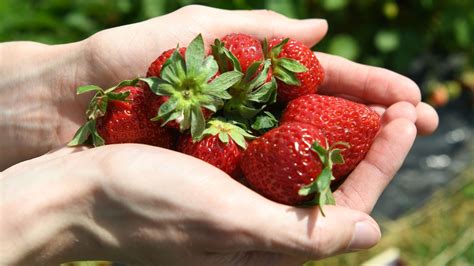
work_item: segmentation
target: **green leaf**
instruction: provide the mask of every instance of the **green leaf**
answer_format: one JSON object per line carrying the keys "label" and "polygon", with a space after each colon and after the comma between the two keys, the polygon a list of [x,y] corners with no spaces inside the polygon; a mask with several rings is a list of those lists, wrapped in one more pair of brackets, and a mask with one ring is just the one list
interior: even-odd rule
{"label": "green leaf", "polygon": [[[182,112],[178,111],[176,112],[169,113],[167,114],[162,116],[163,121],[161,125],[162,126],[166,125],[168,123],[177,119],[181,116],[182,116]],[[155,118],[153,118],[152,121],[154,121]],[[159,121],[159,118],[158,119]]]}
{"label": "green leaf", "polygon": [[283,68],[290,71],[294,73],[299,73],[306,72],[307,70],[307,68],[298,61],[294,59],[288,58],[280,58],[279,60],[278,58],[277,64]]}
{"label": "green leaf", "polygon": [[161,117],[162,117],[172,112],[176,109],[178,102],[176,98],[174,97],[170,97],[165,103],[161,104],[161,105],[158,112],[158,116]]}
{"label": "green leaf", "polygon": [[259,113],[262,111],[265,106],[263,106],[259,108],[255,108],[244,105],[238,105],[237,108],[238,112],[243,118],[250,119],[254,117]]}
{"label": "green leaf", "polygon": [[240,62],[235,56],[235,55],[226,48],[224,46],[224,53],[228,60],[230,60],[232,63],[233,68],[237,71],[242,72],[242,70]]}
{"label": "green leaf", "polygon": [[188,46],[185,55],[186,71],[189,75],[193,76],[198,73],[205,57],[204,42],[201,34],[199,34]]}
{"label": "green leaf", "polygon": [[247,142],[244,137],[239,131],[235,130],[231,130],[230,133],[230,135],[234,142],[243,149],[245,150],[247,147]]}
{"label": "green leaf", "polygon": [[107,95],[110,101],[111,100],[126,101],[126,100],[130,94],[130,91],[123,91],[125,92],[114,93],[112,92],[107,94]]}
{"label": "green leaf", "polygon": [[253,63],[248,67],[243,79],[243,82],[248,83],[255,75],[258,69],[262,64],[262,62],[261,61],[257,61]]}
{"label": "green leaf", "polygon": [[218,135],[219,140],[223,143],[227,144],[229,141],[229,136],[227,132],[219,132]]}
{"label": "green leaf", "polygon": [[193,105],[191,111],[191,135],[193,138],[197,138],[201,136],[206,126],[205,119],[200,106],[198,105]]}
{"label": "green leaf", "polygon": [[85,143],[88,139],[91,134],[90,128],[90,124],[93,123],[94,120],[90,120],[88,121],[78,129],[73,138],[67,145],[70,146],[77,146]]}
{"label": "green leaf", "polygon": [[331,156],[331,161],[336,164],[344,164],[344,159],[341,153],[343,151],[340,149],[335,149],[330,152]]}
{"label": "green leaf", "polygon": [[158,91],[158,86],[161,84],[166,83],[166,82],[158,78],[154,77],[149,77],[145,78],[140,78],[141,81],[145,82],[152,91],[156,94],[156,91]]}
{"label": "green leaf", "polygon": [[218,64],[220,72],[223,73],[231,70],[228,65],[231,65],[233,69],[241,72],[242,71],[240,63],[233,53],[229,51],[219,39],[215,39],[214,44],[215,45],[211,45],[212,53],[214,57]]}
{"label": "green leaf", "polygon": [[157,86],[152,88],[152,90],[156,95],[163,96],[172,96],[175,91],[176,91],[175,87],[171,84],[166,82],[164,82],[157,85]]}
{"label": "green leaf", "polygon": [[296,76],[296,74],[287,70],[280,68],[276,67],[273,73],[274,76],[286,84],[295,86],[299,86],[300,84],[300,82]]}
{"label": "green leaf", "polygon": [[169,83],[174,84],[181,84],[182,80],[184,80],[186,76],[186,68],[184,60],[180,54],[178,48],[176,48],[171,57],[166,61],[161,70],[160,75],[161,78]]}
{"label": "green leaf", "polygon": [[257,116],[254,122],[253,124],[252,122],[251,128],[263,134],[269,130],[278,126],[278,120],[270,112],[266,111],[261,115]]}
{"label": "green leaf", "polygon": [[236,71],[230,71],[222,74],[210,83],[207,89],[207,90],[214,91],[224,91],[235,84],[240,81],[243,75],[243,73]]}
{"label": "green leaf", "polygon": [[101,146],[105,145],[105,141],[104,140],[98,133],[96,129],[96,121],[94,120],[90,120],[93,122],[89,124],[89,129],[91,133],[92,138],[92,142],[95,147]]}
{"label": "green leaf", "polygon": [[85,86],[81,86],[77,88],[76,93],[78,94],[82,94],[91,91],[103,92],[103,89],[98,86],[94,85],[87,85]]}
{"label": "green leaf", "polygon": [[325,164],[327,161],[328,152],[327,149],[322,146],[316,141],[312,144],[312,150],[316,152],[318,155],[322,163]]}
{"label": "green leaf", "polygon": [[249,89],[252,90],[253,90],[263,85],[267,79],[268,78],[268,74],[271,64],[271,60],[266,60],[267,61],[264,61],[263,67],[262,69],[255,78],[253,78],[251,82],[248,85]]}
{"label": "green leaf", "polygon": [[212,56],[208,56],[204,61],[199,72],[200,73],[197,73],[196,79],[198,83],[207,83],[210,79],[216,75],[219,69],[217,63]]}
{"label": "green leaf", "polygon": [[257,90],[251,92],[248,96],[248,100],[251,101],[261,103],[274,103],[276,100],[277,85],[275,80],[273,77],[272,80],[268,82],[263,85]]}
{"label": "green leaf", "polygon": [[[180,119],[182,118],[182,119],[179,123],[180,132],[183,132],[191,127],[191,118],[192,120],[191,114],[191,110],[188,106],[188,108],[184,108],[181,110],[181,114]],[[196,139],[200,137],[201,136],[193,136],[193,139]]]}
{"label": "green leaf", "polygon": [[316,180],[317,187],[317,191],[321,193],[322,192],[327,189],[330,185],[330,183],[333,178],[332,171],[330,167],[324,167],[319,175]]}

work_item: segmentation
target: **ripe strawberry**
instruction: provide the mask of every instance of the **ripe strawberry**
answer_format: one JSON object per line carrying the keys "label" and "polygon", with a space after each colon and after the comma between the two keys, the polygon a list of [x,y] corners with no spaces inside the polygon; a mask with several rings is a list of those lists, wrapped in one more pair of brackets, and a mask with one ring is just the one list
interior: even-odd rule
{"label": "ripe strawberry", "polygon": [[254,137],[241,128],[233,124],[216,119],[211,119],[208,123],[209,127],[203,132],[203,136],[199,140],[195,141],[190,135],[183,135],[179,138],[178,145],[178,151],[193,156],[209,163],[220,169],[236,179],[240,179],[241,175],[239,164],[242,152],[246,149],[247,145],[245,138],[251,139]]}
{"label": "ripe strawberry", "polygon": [[278,90],[278,100],[281,102],[287,102],[298,97],[303,95],[316,93],[318,87],[322,82],[324,78],[324,71],[315,55],[311,49],[298,41],[291,39],[273,38],[269,41],[268,46],[264,43],[264,49],[268,58],[272,59],[273,75],[277,78]]}
{"label": "ripe strawberry", "polygon": [[346,163],[334,166],[333,173],[336,179],[340,178],[350,173],[355,167],[365,156],[368,151],[371,144],[380,127],[380,116],[363,104],[353,102],[342,98],[312,94],[297,98],[289,103],[284,111],[280,123],[301,122],[311,124],[323,130],[330,144],[341,141],[347,143],[351,146],[341,152]]}
{"label": "ripe strawberry", "polygon": [[198,138],[205,128],[206,116],[202,110],[206,109],[213,113],[224,106],[224,100],[232,98],[226,90],[237,82],[242,78],[243,74],[237,71],[229,71],[217,77],[218,67],[217,63],[212,56],[205,57],[204,43],[201,35],[199,35],[189,44],[184,53],[184,57],[175,49],[166,61],[167,53],[160,56],[150,67],[148,74],[159,75],[159,78],[155,77],[149,77],[144,79],[152,91],[157,95],[167,97],[149,105],[159,107],[157,114],[153,119],[155,121],[162,121],[162,124],[171,127],[176,127],[172,124],[166,125],[172,121],[178,123],[180,132],[190,129],[193,138]]}
{"label": "ripe strawberry", "polygon": [[[176,49],[177,48],[173,48],[165,51],[152,62],[149,67],[147,71],[146,77],[152,77],[150,76],[158,77],[160,76],[161,70],[166,61],[170,58]],[[186,47],[179,47],[178,50],[179,54],[184,57],[186,51]]]}
{"label": "ripe strawberry", "polygon": [[147,109],[146,100],[144,94],[144,89],[138,85],[138,80],[127,81],[105,91],[99,87],[93,86],[80,87],[77,93],[83,93],[89,91],[96,91],[96,95],[92,99],[87,112],[88,118],[88,122],[80,128],[69,145],[77,145],[87,142],[90,136],[95,147],[106,144],[125,143],[142,143],[167,148],[171,148],[174,141],[173,132],[169,129],[160,127],[158,123],[151,121]]}
{"label": "ripe strawberry", "polygon": [[[251,64],[255,62],[264,60],[264,56],[261,44],[259,40],[249,35],[232,33],[225,36],[220,40],[223,44],[238,60],[241,68],[241,72],[245,73]],[[215,42],[215,46],[217,46],[219,42]],[[217,60],[219,57],[214,54]]]}
{"label": "ripe strawberry", "polygon": [[323,131],[316,127],[305,123],[287,123],[269,131],[250,143],[241,160],[241,167],[246,178],[252,188],[269,199],[285,204],[294,205],[302,204],[313,199],[312,203],[316,203],[321,205],[334,203],[329,185],[332,178],[331,171],[331,164],[340,162],[340,150],[335,147],[328,147]]}

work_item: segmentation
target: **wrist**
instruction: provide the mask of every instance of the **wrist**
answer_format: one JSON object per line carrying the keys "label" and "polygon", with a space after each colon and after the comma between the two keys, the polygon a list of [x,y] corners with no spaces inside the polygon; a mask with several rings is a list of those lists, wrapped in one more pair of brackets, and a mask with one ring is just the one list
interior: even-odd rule
{"label": "wrist", "polygon": [[13,170],[6,170],[0,180],[0,194],[2,198],[0,205],[0,212],[9,214],[1,217],[0,228],[0,265],[45,265],[57,264],[68,261],[96,258],[102,255],[107,259],[107,246],[101,237],[100,226],[94,222],[94,205],[97,195],[100,195],[100,186],[97,178],[101,174],[94,168],[77,170],[78,160],[68,160],[57,160],[36,164],[16,165]]}

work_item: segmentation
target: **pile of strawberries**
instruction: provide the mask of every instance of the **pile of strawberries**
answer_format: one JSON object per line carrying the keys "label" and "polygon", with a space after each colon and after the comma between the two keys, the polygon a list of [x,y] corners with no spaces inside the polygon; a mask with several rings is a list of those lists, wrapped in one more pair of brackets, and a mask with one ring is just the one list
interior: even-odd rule
{"label": "pile of strawberries", "polygon": [[180,151],[210,163],[239,181],[244,179],[251,188],[268,198],[281,203],[293,205],[310,204],[334,204],[334,199],[331,192],[331,182],[340,180],[349,174],[364,157],[380,127],[380,116],[364,105],[341,98],[316,94],[318,87],[324,79],[324,72],[314,53],[302,43],[291,39],[273,38],[263,43],[251,36],[243,34],[230,34],[215,41],[207,54],[201,34],[197,36],[188,46],[165,51],[149,66],[146,77],[127,80],[107,90],[93,85],[79,87],[76,93],[95,92],[87,111],[87,121],[77,132],[69,145],[91,144],[95,146],[118,143],[142,143]]}

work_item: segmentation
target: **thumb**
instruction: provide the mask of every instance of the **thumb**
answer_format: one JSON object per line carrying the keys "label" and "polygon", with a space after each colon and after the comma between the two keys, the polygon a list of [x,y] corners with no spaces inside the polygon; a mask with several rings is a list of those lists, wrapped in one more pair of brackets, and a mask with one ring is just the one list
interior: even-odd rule
{"label": "thumb", "polygon": [[321,215],[319,208],[314,208],[308,209],[291,207],[271,202],[274,206],[265,208],[265,211],[258,212],[252,218],[252,222],[248,224],[250,232],[254,232],[253,250],[276,252],[293,257],[302,257],[308,259],[319,259],[346,252],[358,250],[367,249],[377,244],[381,237],[381,233],[378,225],[370,216],[362,212],[339,206],[324,206],[325,217]]}

